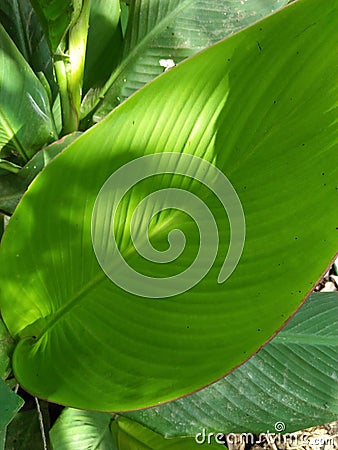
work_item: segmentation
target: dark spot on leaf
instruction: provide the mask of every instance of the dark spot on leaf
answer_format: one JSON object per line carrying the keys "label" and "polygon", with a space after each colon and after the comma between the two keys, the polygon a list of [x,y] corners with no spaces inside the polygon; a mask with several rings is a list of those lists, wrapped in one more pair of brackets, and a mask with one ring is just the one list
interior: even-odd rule
{"label": "dark spot on leaf", "polygon": [[262,48],[258,40],[257,43],[257,44],[260,51],[262,51]]}
{"label": "dark spot on leaf", "polygon": [[272,103],[276,104],[277,102],[277,100],[273,100],[275,101]]}
{"label": "dark spot on leaf", "polygon": [[262,330],[259,328],[256,330],[259,332]]}
{"label": "dark spot on leaf", "polygon": [[229,62],[232,60],[229,58],[226,60]]}
{"label": "dark spot on leaf", "polygon": [[293,238],[296,240],[298,240],[298,237],[296,236]]}
{"label": "dark spot on leaf", "polygon": [[302,146],[305,146],[304,142],[303,144],[302,142]]}
{"label": "dark spot on leaf", "polygon": [[326,175],[325,174],[325,172],[322,172],[322,176]]}

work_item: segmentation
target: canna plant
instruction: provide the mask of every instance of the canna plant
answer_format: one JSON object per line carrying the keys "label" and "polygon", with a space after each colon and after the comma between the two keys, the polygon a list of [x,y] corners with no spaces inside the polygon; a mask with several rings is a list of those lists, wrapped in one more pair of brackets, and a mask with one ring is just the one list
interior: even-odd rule
{"label": "canna plant", "polygon": [[[285,328],[255,356],[246,361],[275,335],[309,296],[334,259],[337,249],[337,210],[327,213],[327,206],[337,200],[337,74],[335,60],[337,1],[298,0],[287,6],[285,0],[247,1],[105,0],[5,1],[0,5],[0,154],[1,266],[0,303],[2,319],[1,388],[6,406],[0,424],[5,442],[6,427],[23,403],[11,389],[16,382],[33,396],[66,406],[50,433],[53,448],[95,448],[100,436],[102,448],[191,448],[200,444],[190,437],[202,432],[238,432],[291,431],[337,418],[336,354],[337,350],[337,295],[313,294]],[[9,427],[7,444],[15,430],[38,419],[19,412]]]}

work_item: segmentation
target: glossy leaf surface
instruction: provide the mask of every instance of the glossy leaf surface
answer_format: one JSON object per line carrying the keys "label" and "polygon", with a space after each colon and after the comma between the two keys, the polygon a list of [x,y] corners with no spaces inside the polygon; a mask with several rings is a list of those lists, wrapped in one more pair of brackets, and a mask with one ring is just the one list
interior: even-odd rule
{"label": "glossy leaf surface", "polygon": [[56,133],[50,110],[49,100],[45,90],[2,26],[0,25],[0,97],[0,158],[12,152],[21,156],[25,161],[32,157],[43,145],[56,139]]}
{"label": "glossy leaf surface", "polygon": [[[80,408],[110,411],[137,409],[178,398],[220,378],[244,361],[276,332],[306,297],[335,255],[337,211],[326,215],[326,203],[335,203],[337,196],[337,85],[334,71],[336,27],[331,18],[337,13],[337,1],[319,4],[316,0],[301,0],[270,17],[216,45],[167,72],[130,98],[105,119],[74,142],[34,180],[6,228],[1,249],[1,308],[7,327],[19,341],[13,356],[14,375],[27,390],[43,398]],[[116,228],[111,220],[112,202],[102,203],[93,228],[104,226],[101,245],[103,253],[108,247],[112,231],[116,232],[119,249],[129,265],[147,276],[168,278],[190,266],[199,249],[199,228],[207,219],[203,216],[198,226],[184,212],[173,209],[161,211],[148,227],[149,212],[162,205],[161,200],[138,212],[136,223],[140,242],[147,246],[148,230],[152,245],[161,252],[168,249],[168,235],[175,228],[182,230],[188,239],[186,248],[173,264],[155,264],[139,256],[131,243],[129,226],[134,209],[149,193],[169,187],[193,193],[212,211],[219,234],[219,246],[215,262],[208,274],[190,290],[170,298],[144,298],[126,292],[108,279],[96,260],[91,238],[92,215],[95,199],[106,180],[125,164],[143,156],[160,155],[164,162],[171,151],[180,156],[180,170],[189,155],[211,162],[228,177],[242,202],[246,224],[246,240],[242,257],[232,276],[224,283],[217,282],[229,245],[229,221],[219,199],[199,182],[183,175],[159,174],[138,184],[124,197],[116,214]],[[122,267],[112,258],[111,263],[117,274]]]}
{"label": "glossy leaf surface", "polygon": [[68,450],[72,449],[81,450],[117,450],[114,444],[110,429],[110,424],[112,420],[112,415],[97,412],[78,410],[70,408],[65,408],[50,432],[51,443],[55,449],[62,450]]}
{"label": "glossy leaf surface", "polygon": [[94,118],[98,120],[105,116],[114,107],[155,77],[163,72],[168,62],[177,64],[186,58],[262,18],[286,4],[288,0],[251,0],[247,2],[241,2],[237,0],[193,0],[172,0],[168,1],[156,0],[138,0],[130,2],[128,27],[124,41],[122,60],[103,90],[100,94],[105,96]]}
{"label": "glossy leaf surface", "polygon": [[45,73],[50,83],[53,84],[52,61],[50,52],[41,26],[29,0],[2,0],[0,7],[0,21],[26,60],[36,73],[41,71]]}

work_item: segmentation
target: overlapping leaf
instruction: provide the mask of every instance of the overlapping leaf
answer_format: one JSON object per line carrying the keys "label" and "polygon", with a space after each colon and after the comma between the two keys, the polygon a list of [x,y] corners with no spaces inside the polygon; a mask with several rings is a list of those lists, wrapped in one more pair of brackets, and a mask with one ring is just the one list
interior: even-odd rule
{"label": "overlapping leaf", "polygon": [[47,42],[36,15],[29,0],[3,0],[0,6],[0,21],[26,60],[35,72],[45,72],[50,84],[53,84],[52,63],[51,57]]}
{"label": "overlapping leaf", "polygon": [[[313,287],[336,252],[337,210],[326,215],[326,204],[336,202],[337,157],[337,88],[335,66],[335,25],[331,19],[337,12],[337,2],[319,3],[315,0],[301,0],[268,18],[197,55],[155,80],[123,104],[99,124],[75,141],[36,178],[20,203],[5,232],[1,252],[1,307],[8,329],[19,341],[12,358],[16,377],[25,388],[36,395],[74,407],[110,411],[134,409],[158,404],[187,394],[219,378],[244,361],[277,331]],[[169,299],[140,298],[119,288],[106,277],[96,260],[91,239],[91,219],[96,196],[107,178],[126,163],[140,156],[173,152],[198,156],[214,164],[227,175],[239,195],[245,214],[247,234],[243,256],[233,275],[223,285],[216,282],[229,245],[229,225],[219,200],[200,184],[181,176],[159,175],[135,186],[118,209],[118,240],[123,256],[136,270],[159,277],[167,277],[187,266],[199,245],[198,227],[181,212],[164,211],[150,224],[151,240],[156,249],[166,249],[168,233],[174,228],[182,228],[188,238],[186,249],[174,264],[153,264],[138,256],[130,242],[128,226],[135,206],[151,191],[168,187],[192,190],[212,211],[219,229],[220,245],[214,266],[203,280],[188,292]],[[98,219],[112,231],[111,203]],[[148,223],[141,211],[138,223],[139,236],[147,237]],[[110,241],[102,239],[102,248]]]}
{"label": "overlapping leaf", "polygon": [[12,152],[19,155],[25,160],[33,156],[43,145],[56,139],[56,132],[51,114],[48,96],[45,90],[2,26],[0,24],[0,38],[1,42],[0,55],[0,156],[5,156]]}
{"label": "overlapping leaf", "polygon": [[80,14],[82,6],[82,0],[55,0],[51,2],[48,0],[30,0],[39,18],[42,27],[43,27],[50,49],[53,54],[59,51],[63,50],[58,48],[60,44],[71,24],[75,23]]}
{"label": "overlapping leaf", "polygon": [[97,84],[103,84],[109,78],[119,59],[122,47],[122,32],[120,22],[120,9],[119,0],[97,0],[91,4],[87,50],[84,77],[84,92]]}
{"label": "overlapping leaf", "polygon": [[54,448],[60,450],[68,450],[72,449],[83,450],[93,450],[97,449],[104,450],[117,450],[114,444],[110,429],[110,424],[113,419],[112,415],[103,413],[87,411],[83,411],[70,408],[65,408],[50,432],[51,442]]}
{"label": "overlapping leaf", "polygon": [[4,431],[9,423],[10,423],[17,412],[22,406],[24,402],[20,397],[9,388],[4,380],[0,379],[0,400],[1,404],[0,425],[0,431]]}
{"label": "overlapping leaf", "polygon": [[[193,438],[166,439],[160,435],[145,427],[131,420],[124,418],[119,418],[116,423],[113,423],[112,428],[113,436],[116,436],[118,450],[195,450],[201,448],[201,439],[199,443]],[[209,438],[209,443],[207,439],[208,448],[213,449],[225,448],[222,444],[221,437],[217,436],[218,441],[216,441],[214,436]]]}
{"label": "overlapping leaf", "polygon": [[85,116],[95,102],[100,100],[99,96],[104,94],[104,98],[95,114],[96,120],[100,120],[116,106],[163,71],[167,60],[177,63],[242,28],[267,15],[286,4],[288,0],[274,0],[242,2],[235,0],[220,1],[216,0],[173,0],[169,1],[155,0],[138,0],[130,2],[128,27],[124,41],[122,60],[120,65],[112,74],[110,79],[102,90],[89,92],[82,109]]}
{"label": "overlapping leaf", "polygon": [[78,137],[82,133],[78,132],[69,135],[41,150],[35,154],[17,174],[9,173],[5,171],[0,171],[0,210],[5,212],[7,214],[12,214],[23,195],[29,185],[41,170],[59,153]]}
{"label": "overlapping leaf", "polygon": [[17,448],[21,450],[30,450],[34,448],[34,450],[44,450],[44,445],[41,434],[38,414],[36,410],[23,411],[16,415],[8,427],[6,437],[6,445],[5,450],[11,450]]}
{"label": "overlapping leaf", "polygon": [[204,429],[206,434],[210,432],[237,433],[243,432],[260,433],[283,431],[288,433],[320,424],[337,420],[338,412],[337,362],[338,357],[338,293],[314,293],[281,332],[256,355],[225,378],[199,392],[168,404],[146,410],[127,414],[131,418],[166,436],[172,437],[194,435]]}

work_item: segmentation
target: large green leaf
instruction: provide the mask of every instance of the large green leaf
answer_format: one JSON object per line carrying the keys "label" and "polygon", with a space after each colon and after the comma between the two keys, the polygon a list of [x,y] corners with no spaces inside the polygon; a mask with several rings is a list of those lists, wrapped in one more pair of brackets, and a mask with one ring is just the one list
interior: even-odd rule
{"label": "large green leaf", "polygon": [[[156,0],[135,0],[130,3],[130,11],[127,31],[124,42],[122,62],[113,73],[103,90],[98,93],[104,98],[99,109],[95,114],[95,119],[99,120],[108,113],[118,104],[155,77],[163,72],[166,61],[173,60],[176,64],[200,50],[249,25],[286,4],[288,0],[251,0],[247,2],[235,0],[172,0],[168,1]],[[89,94],[87,104],[91,106],[92,99]]]}
{"label": "large green leaf", "polygon": [[56,139],[56,133],[51,114],[48,96],[45,90],[2,26],[0,25],[0,107],[0,157],[11,152],[18,153],[24,160],[28,159],[45,144]]}
{"label": "large green leaf", "polygon": [[193,436],[202,431],[230,433],[239,432],[263,433],[281,431],[290,432],[338,419],[338,397],[337,374],[338,346],[338,292],[333,293],[314,293],[279,334],[256,355],[225,378],[199,392],[162,406],[127,414],[129,418],[135,420],[168,437]]}
{"label": "large green leaf", "polygon": [[[301,303],[323,273],[336,252],[337,209],[327,214],[327,205],[336,202],[337,156],[337,75],[334,70],[336,27],[332,18],[337,12],[337,1],[319,4],[317,0],[301,0],[179,65],[155,80],[125,102],[104,120],[75,141],[34,180],[6,228],[1,249],[1,308],[6,325],[19,341],[13,356],[14,375],[24,387],[36,395],[74,407],[107,411],[135,409],[164,402],[189,393],[223,376],[246,359],[274,334]],[[197,255],[200,244],[199,228],[213,223],[204,210],[197,225],[188,215],[172,206],[149,221],[158,207],[167,207],[166,195],[142,205],[131,223],[133,209],[151,192],[165,188],[181,188],[180,196],[189,191],[190,199],[177,207],[188,210],[195,205],[192,192],[210,209],[218,229],[220,243],[214,266],[202,280],[187,292],[166,299],[146,298],[128,293],[105,276],[95,256],[91,236],[91,223],[95,199],[105,181],[126,163],[138,164],[146,154],[136,178],[152,169],[176,162],[178,172],[187,171],[190,175],[160,174],[136,184],[124,198],[116,212],[117,226],[112,220],[112,203],[130,181],[126,175],[119,189],[115,186],[110,199],[100,195],[93,228],[97,248],[103,257],[114,242],[113,230],[122,255],[136,271],[165,280],[188,267]],[[243,205],[247,234],[243,255],[234,273],[226,282],[217,283],[228,250],[230,225],[221,201],[203,184],[191,178],[191,173],[211,186],[220,178],[206,161],[211,162],[228,176]],[[131,243],[129,223],[136,229],[136,244],[149,253],[148,230],[151,242],[157,250],[168,250],[168,238],[173,245],[178,234],[167,234],[175,228],[182,230],[189,239],[185,249],[173,264],[156,264],[138,255]],[[202,241],[200,254],[205,258],[197,269],[204,269],[212,254],[211,243]],[[122,274],[117,252],[108,261],[110,276]],[[144,279],[142,286],[158,295],[158,279]],[[129,292],[140,286],[130,277]],[[191,160],[192,156],[204,158],[198,161],[201,170]],[[100,226],[106,234],[98,241]],[[229,218],[241,223],[239,214]],[[227,194],[232,193],[223,179]],[[233,216],[229,202],[228,214]],[[215,239],[213,231],[207,238]]]}
{"label": "large green leaf", "polygon": [[94,450],[98,449],[103,450],[116,450],[110,430],[110,424],[112,420],[112,415],[104,413],[79,410],[69,408],[65,408],[50,432],[50,438],[54,449],[61,450]]}
{"label": "large green leaf", "polygon": [[44,30],[50,49],[53,54],[62,51],[59,47],[66,33],[72,24],[74,24],[80,15],[83,1],[81,0],[52,0],[54,1],[46,0],[30,0],[39,18],[41,25]]}
{"label": "large green leaf", "polygon": [[46,39],[33,9],[29,0],[2,0],[0,7],[0,21],[22,54],[35,72],[44,72],[47,76],[50,83],[53,84],[52,64],[52,60]]}

